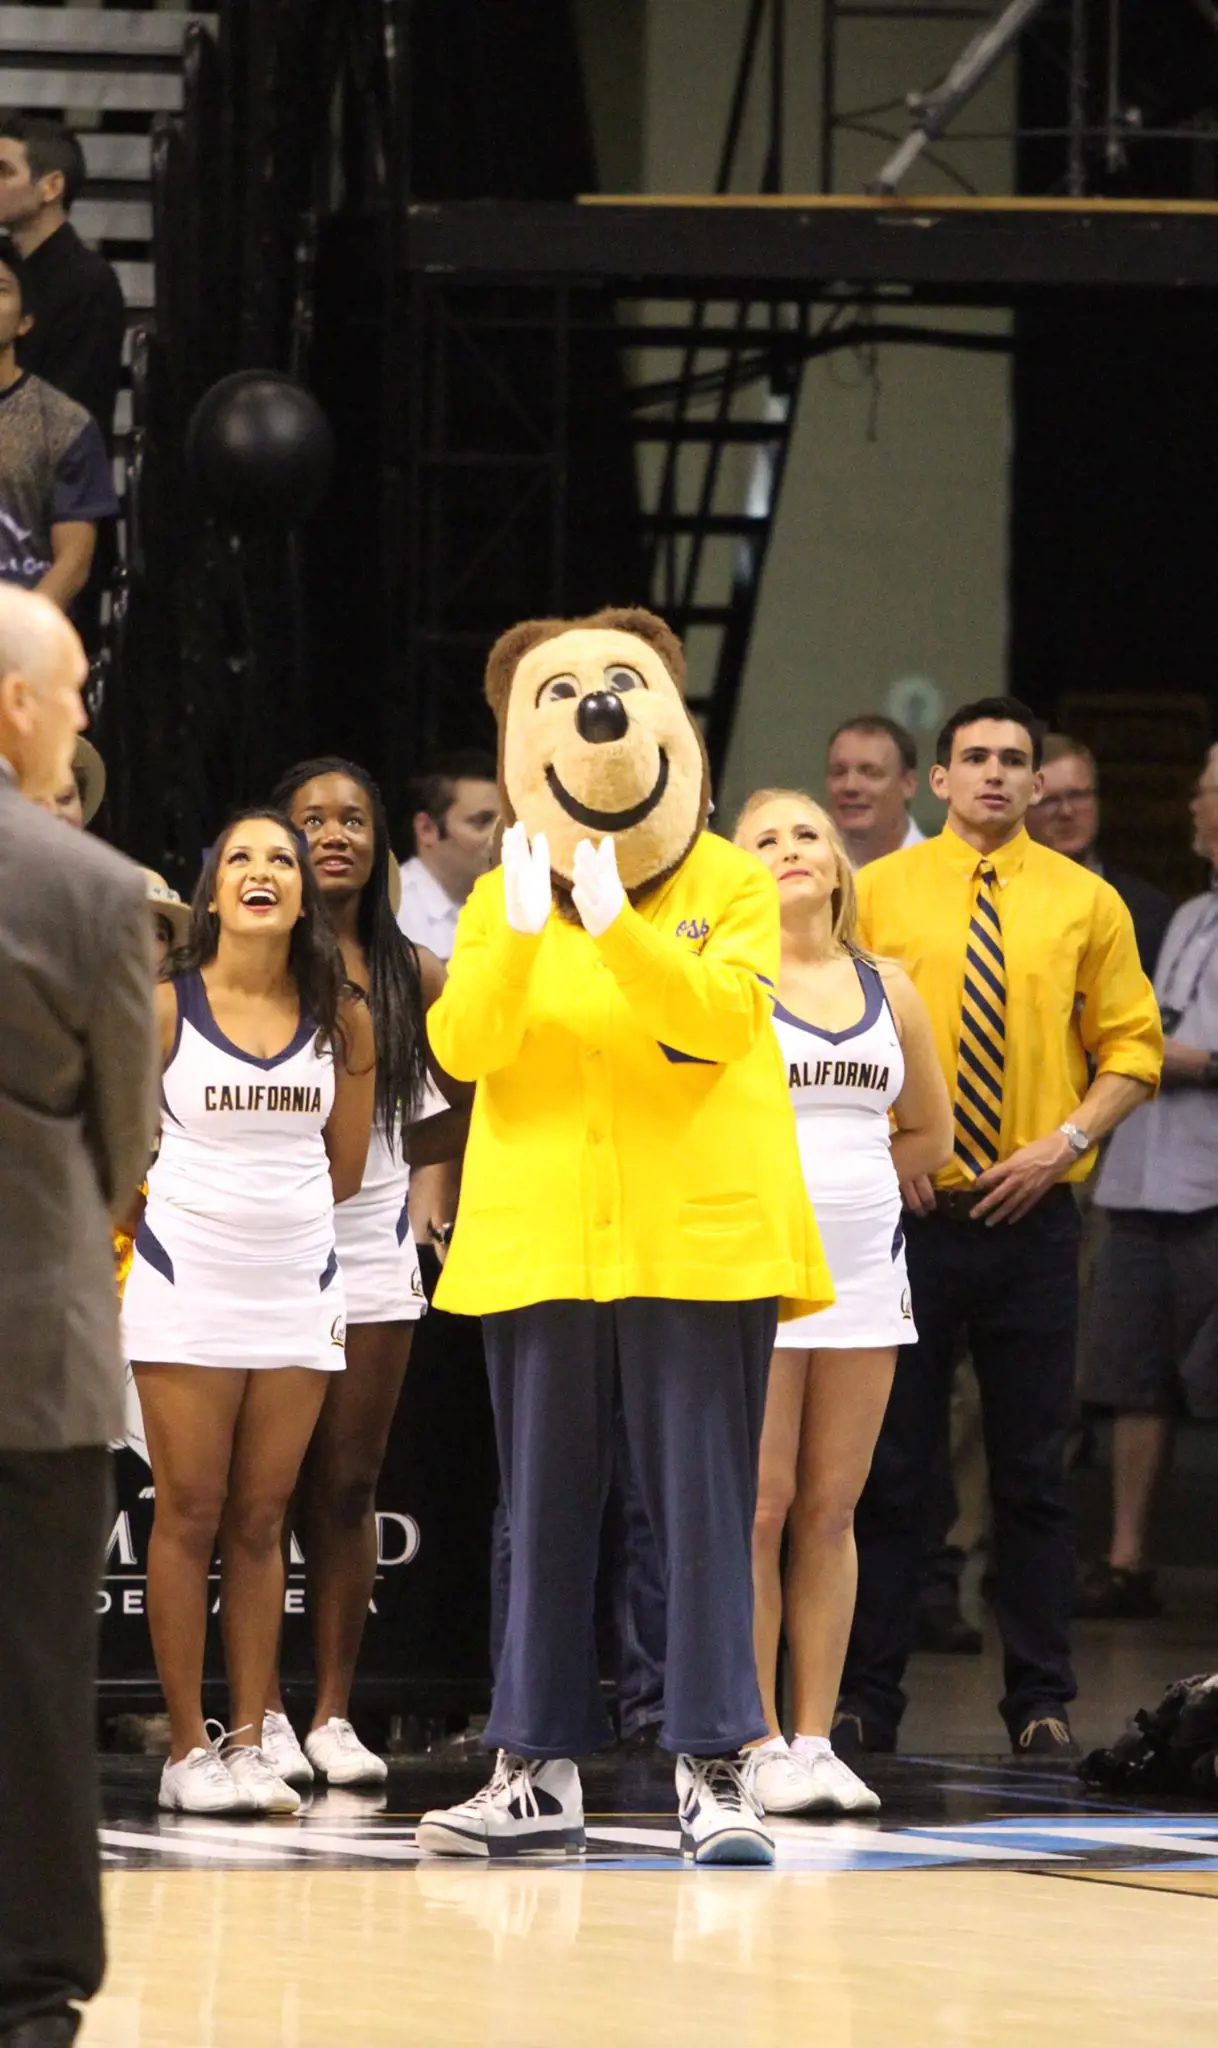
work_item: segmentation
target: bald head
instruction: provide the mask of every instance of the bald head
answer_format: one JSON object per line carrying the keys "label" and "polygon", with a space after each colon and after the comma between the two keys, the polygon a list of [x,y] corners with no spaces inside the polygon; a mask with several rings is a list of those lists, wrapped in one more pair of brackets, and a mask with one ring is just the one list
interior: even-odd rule
{"label": "bald head", "polygon": [[40,802],[55,795],[71,778],[74,741],[86,722],[80,694],[88,672],[86,658],[78,635],[63,613],[44,597],[12,585],[0,584],[0,754],[11,764],[23,793]]}
{"label": "bald head", "polygon": [[47,598],[14,585],[0,583],[0,677],[12,672],[23,672],[36,686],[52,678],[57,664],[85,659],[77,633],[60,609]]}

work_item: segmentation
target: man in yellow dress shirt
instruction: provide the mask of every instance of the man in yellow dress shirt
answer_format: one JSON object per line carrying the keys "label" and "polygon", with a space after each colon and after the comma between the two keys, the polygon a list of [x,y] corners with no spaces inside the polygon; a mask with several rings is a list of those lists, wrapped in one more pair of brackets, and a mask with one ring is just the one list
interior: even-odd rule
{"label": "man in yellow dress shirt", "polygon": [[931,787],[948,808],[940,836],[870,864],[858,876],[860,937],[875,954],[900,958],[927,1006],[954,1106],[955,1154],[936,1179],[904,1186],[907,1255],[918,1343],[901,1350],[890,1406],[857,1518],[860,1592],[833,1740],[843,1748],[893,1749],[905,1698],[900,1687],[912,1637],[926,1489],[945,1430],[957,1336],[967,1331],[979,1383],[993,1507],[994,1610],[1005,1651],[1004,1720],[1016,1755],[1070,1751],[1068,1704],[1076,1694],[1069,1644],[1074,1568],[1063,1454],[1072,1403],[1077,1292],[1078,1213],[1067,1184],[1090,1173],[1097,1143],[1154,1091],[1162,1064],[1162,1033],[1153,991],[1140,966],[1131,919],[1116,891],[1092,871],[1031,841],[1023,822],[1039,794],[1042,728],[1017,700],[991,697],[959,709],[940,733]]}
{"label": "man in yellow dress shirt", "polygon": [[457,1225],[436,1302],[482,1318],[512,1547],[508,1616],[485,1743],[501,1753],[491,1782],[474,1800],[423,1816],[418,1839],[425,1853],[495,1855],[583,1844],[582,1794],[574,1761],[611,1739],[600,1691],[592,1616],[599,1534],[620,1405],[631,1469],[651,1523],[666,1585],[667,1644],[661,1745],[676,1756],[682,1844],[701,1862],[770,1862],[773,1852],[741,1752],[765,1733],[752,1650],[751,1535],[768,1358],[779,1311],[827,1305],[833,1294],[799,1166],[795,1128],[771,1012],[779,958],[778,890],[762,863],[707,831],[702,747],[680,694],[680,644],[647,612],[609,612],[583,622],[535,622],[492,653],[487,690],[504,724],[504,865],[477,882],[460,918],[447,984],[428,1019],[433,1052],[448,1072],[477,1084]]}

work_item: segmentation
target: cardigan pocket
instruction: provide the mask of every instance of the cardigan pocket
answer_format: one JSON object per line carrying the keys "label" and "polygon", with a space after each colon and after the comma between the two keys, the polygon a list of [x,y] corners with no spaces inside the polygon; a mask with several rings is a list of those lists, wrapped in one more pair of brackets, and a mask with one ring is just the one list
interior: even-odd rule
{"label": "cardigan pocket", "polygon": [[682,1204],[678,1214],[678,1228],[681,1233],[691,1232],[719,1236],[730,1233],[733,1237],[756,1233],[761,1236],[765,1227],[761,1201],[754,1194],[722,1194],[693,1198]]}

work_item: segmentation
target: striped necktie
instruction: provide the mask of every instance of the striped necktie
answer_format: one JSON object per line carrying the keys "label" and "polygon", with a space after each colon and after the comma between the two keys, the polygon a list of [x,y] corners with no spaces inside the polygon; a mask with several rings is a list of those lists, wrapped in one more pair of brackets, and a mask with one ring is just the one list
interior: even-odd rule
{"label": "striped necktie", "polygon": [[997,907],[995,870],[988,861],[978,867],[966,949],[958,1064],[954,1104],[954,1153],[972,1179],[999,1161],[1005,1045],[1006,978],[1001,926]]}

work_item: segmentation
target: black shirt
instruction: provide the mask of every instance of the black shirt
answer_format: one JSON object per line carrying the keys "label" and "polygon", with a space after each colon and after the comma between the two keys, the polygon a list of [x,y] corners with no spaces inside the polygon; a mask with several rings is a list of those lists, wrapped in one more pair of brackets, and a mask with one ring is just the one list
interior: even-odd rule
{"label": "black shirt", "polygon": [[85,407],[98,422],[108,445],[111,439],[126,322],[125,307],[117,275],[104,257],[85,246],[67,221],[25,259],[32,290],[34,329],[17,344],[20,365]]}
{"label": "black shirt", "polygon": [[1099,871],[1123,899],[1132,917],[1140,960],[1145,973],[1153,980],[1159,952],[1176,907],[1164,892],[1142,878],[1105,860],[1098,863]]}

